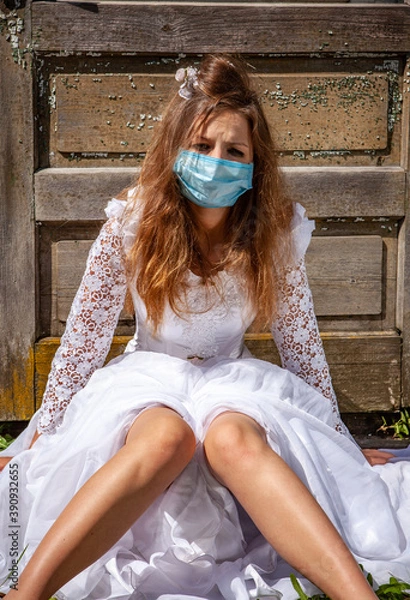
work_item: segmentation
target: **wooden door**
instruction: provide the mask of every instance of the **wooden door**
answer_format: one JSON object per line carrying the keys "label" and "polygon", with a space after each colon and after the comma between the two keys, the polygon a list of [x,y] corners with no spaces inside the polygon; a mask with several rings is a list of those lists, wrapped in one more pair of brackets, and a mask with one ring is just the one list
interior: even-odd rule
{"label": "wooden door", "polygon": [[[204,52],[241,52],[254,67],[254,78],[280,148],[280,159],[290,191],[316,221],[316,233],[306,259],[323,338],[341,408],[345,412],[392,410],[406,404],[409,375],[409,305],[408,198],[410,63],[410,7],[405,4],[380,5],[322,4],[128,2],[72,3],[64,2],[35,2],[31,5],[30,28],[32,70],[24,70],[25,93],[32,94],[34,115],[26,105],[22,114],[34,124],[34,141],[13,142],[16,149],[27,152],[28,165],[16,164],[23,183],[10,194],[0,191],[6,220],[12,205],[14,238],[26,240],[24,271],[14,249],[1,249],[11,265],[7,285],[2,284],[3,306],[13,306],[12,317],[1,316],[6,342],[0,380],[5,401],[0,418],[24,419],[39,405],[51,359],[64,328],[70,304],[81,276],[87,252],[100,227],[108,199],[133,180],[170,92],[176,67],[195,63]],[[277,354],[267,333],[248,335],[247,344],[256,355],[277,362]],[[123,313],[118,327],[112,353],[120,351],[133,330],[132,316]],[[19,212],[18,205],[31,206],[31,187],[20,189],[33,173],[34,221]],[[29,364],[22,391],[17,374],[23,364]],[[20,293],[10,287],[13,277]]]}
{"label": "wooden door", "polygon": [[0,295],[0,420],[26,419],[31,416],[34,406],[34,345],[36,337],[36,279],[35,232],[33,192],[34,158],[33,126],[34,122],[32,106],[33,84],[30,54],[26,51],[30,44],[30,14],[28,9],[22,8],[17,10],[9,6],[9,2],[0,2]]}

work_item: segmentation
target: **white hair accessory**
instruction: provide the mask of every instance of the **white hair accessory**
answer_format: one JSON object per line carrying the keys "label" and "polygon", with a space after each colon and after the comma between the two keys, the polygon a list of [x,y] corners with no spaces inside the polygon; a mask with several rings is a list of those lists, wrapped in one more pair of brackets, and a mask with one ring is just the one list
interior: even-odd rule
{"label": "white hair accessory", "polygon": [[194,90],[198,85],[198,70],[194,67],[188,67],[186,68],[179,68],[175,75],[175,79],[181,84],[178,93],[181,97],[187,100],[191,99]]}

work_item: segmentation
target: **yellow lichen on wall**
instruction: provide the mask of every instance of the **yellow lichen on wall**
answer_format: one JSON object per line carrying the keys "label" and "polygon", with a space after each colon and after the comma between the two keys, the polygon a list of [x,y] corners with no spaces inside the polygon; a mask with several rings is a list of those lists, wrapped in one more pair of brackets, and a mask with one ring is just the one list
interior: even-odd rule
{"label": "yellow lichen on wall", "polygon": [[18,359],[14,359],[12,364],[10,365],[11,373],[10,379],[11,383],[9,386],[0,388],[0,396],[1,400],[0,407],[0,420],[4,421],[9,420],[25,420],[30,418],[34,411],[33,391],[34,383],[34,350],[31,348],[26,356],[22,356]]}

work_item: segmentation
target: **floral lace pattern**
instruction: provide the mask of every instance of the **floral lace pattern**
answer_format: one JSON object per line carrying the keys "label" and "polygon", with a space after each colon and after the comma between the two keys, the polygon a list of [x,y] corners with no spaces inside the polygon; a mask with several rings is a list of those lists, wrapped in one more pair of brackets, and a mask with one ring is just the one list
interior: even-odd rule
{"label": "floral lace pattern", "polygon": [[102,366],[109,350],[113,335],[124,300],[126,291],[126,281],[120,221],[116,217],[112,217],[104,225],[90,252],[85,273],[73,303],[67,322],[66,329],[54,359],[40,411],[38,430],[43,433],[51,433],[61,424],[64,412],[74,394],[84,387],[94,371]]}
{"label": "floral lace pattern", "polygon": [[272,334],[281,357],[283,367],[299,377],[316,389],[331,402],[334,416],[335,429],[342,433],[347,434],[347,429],[341,420],[335,395],[314,311],[312,295],[308,282],[304,259],[301,259],[295,267],[287,269],[283,279],[278,315],[272,327]]}
{"label": "floral lace pattern", "polygon": [[[241,314],[241,309],[243,305],[244,296],[240,289],[240,284],[236,278],[224,272],[218,274],[218,290],[216,286],[205,288],[198,278],[190,272],[189,276],[189,287],[187,291],[187,305],[190,309],[190,313],[183,322],[181,340],[185,347],[189,349],[190,354],[189,359],[194,360],[199,360],[216,356],[220,353],[220,346],[218,339],[221,327],[227,326],[227,319],[232,318],[233,313]],[[179,316],[173,315],[174,319],[180,320]]]}

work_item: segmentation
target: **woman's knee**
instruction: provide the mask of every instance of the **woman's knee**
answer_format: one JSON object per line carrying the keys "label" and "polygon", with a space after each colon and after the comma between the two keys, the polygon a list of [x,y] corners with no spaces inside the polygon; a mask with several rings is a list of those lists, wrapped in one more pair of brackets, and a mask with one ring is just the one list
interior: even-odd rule
{"label": "woman's knee", "polygon": [[195,436],[190,426],[174,411],[170,409],[160,407],[147,410],[138,417],[131,428],[127,436],[126,445],[131,445],[145,448],[145,452],[151,459],[159,464],[166,464],[172,461],[186,463],[190,461],[194,453],[196,445],[196,441]]}
{"label": "woman's knee", "polygon": [[176,413],[173,419],[166,418],[159,421],[156,427],[156,436],[158,447],[158,451],[164,455],[165,459],[175,459],[179,458],[190,460],[194,454],[196,442],[195,436],[190,426],[180,417]]}
{"label": "woman's knee", "polygon": [[215,419],[209,428],[204,443],[204,449],[207,460],[213,472],[217,474],[222,474],[226,470],[236,469],[240,466],[250,466],[256,462],[262,450],[266,447],[265,434],[262,428],[251,418],[238,413],[224,413]]}

